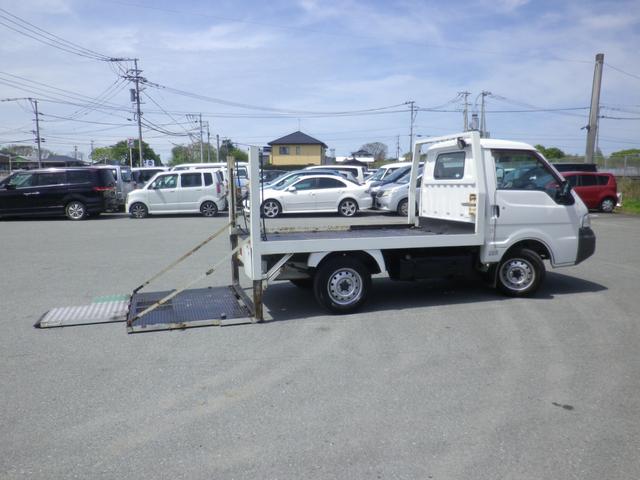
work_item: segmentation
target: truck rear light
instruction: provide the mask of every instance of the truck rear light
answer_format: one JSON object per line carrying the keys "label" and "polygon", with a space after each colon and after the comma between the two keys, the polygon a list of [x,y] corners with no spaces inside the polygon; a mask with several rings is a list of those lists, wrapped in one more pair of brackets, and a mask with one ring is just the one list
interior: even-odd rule
{"label": "truck rear light", "polygon": [[110,191],[115,191],[115,187],[111,187],[111,186],[106,187],[94,186],[93,189],[93,191],[99,192]]}

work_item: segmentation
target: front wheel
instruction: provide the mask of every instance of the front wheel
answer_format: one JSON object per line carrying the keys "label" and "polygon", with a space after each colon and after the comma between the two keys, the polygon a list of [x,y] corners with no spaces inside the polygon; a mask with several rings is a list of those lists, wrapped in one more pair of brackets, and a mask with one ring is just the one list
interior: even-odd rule
{"label": "front wheel", "polygon": [[616,201],[614,199],[610,198],[605,198],[600,204],[599,208],[602,212],[607,213],[612,213],[616,205]]}
{"label": "front wheel", "polygon": [[348,217],[352,217],[356,215],[358,211],[358,205],[356,201],[352,199],[345,199],[339,204],[338,211],[341,216]]}
{"label": "front wheel", "polygon": [[201,214],[205,217],[213,217],[217,215],[218,211],[217,205],[212,201],[206,201],[201,204],[200,210]]}
{"label": "front wheel", "polygon": [[317,301],[330,312],[341,314],[354,312],[364,304],[371,288],[371,274],[364,264],[355,258],[347,256],[342,256],[329,259],[320,266],[314,277],[314,294]]}
{"label": "front wheel", "polygon": [[81,201],[73,200],[66,205],[65,210],[65,214],[68,219],[76,221],[78,220],[82,220],[86,218],[87,214],[86,206]]}
{"label": "front wheel", "polygon": [[527,296],[533,294],[539,287],[545,276],[545,267],[542,259],[537,253],[529,249],[522,248],[509,253],[505,259],[503,259],[498,268],[497,277],[497,286],[503,293],[509,296],[518,297]]}
{"label": "front wheel", "polygon": [[137,202],[133,204],[129,207],[129,212],[132,218],[140,219],[145,218],[148,214],[148,209],[143,203]]}

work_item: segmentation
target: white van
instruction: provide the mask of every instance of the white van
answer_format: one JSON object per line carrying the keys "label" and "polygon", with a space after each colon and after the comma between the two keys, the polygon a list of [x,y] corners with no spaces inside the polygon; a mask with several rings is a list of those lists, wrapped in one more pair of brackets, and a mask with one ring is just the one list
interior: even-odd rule
{"label": "white van", "polygon": [[204,216],[213,217],[221,210],[226,208],[226,202],[224,180],[219,170],[203,170],[194,171],[174,171],[158,173],[142,188],[130,192],[127,198],[126,209],[133,218],[144,218],[150,214],[171,214],[200,213]]}
{"label": "white van", "polygon": [[[227,162],[211,162],[209,163],[185,163],[177,165],[171,168],[171,171],[178,171],[198,169],[212,169],[227,168]],[[237,174],[239,178],[248,179],[248,164],[245,162],[237,162],[236,164]]]}
{"label": "white van", "polygon": [[350,173],[354,176],[358,183],[362,184],[365,180],[365,167],[361,166],[353,165],[316,165],[314,166],[310,166],[305,168],[305,170],[322,169],[329,169],[334,170],[340,172],[346,172]]}
{"label": "white van", "polygon": [[373,175],[367,178],[365,183],[368,185],[373,183],[382,181],[392,173],[402,167],[411,166],[411,162],[391,162],[383,165],[379,167]]}

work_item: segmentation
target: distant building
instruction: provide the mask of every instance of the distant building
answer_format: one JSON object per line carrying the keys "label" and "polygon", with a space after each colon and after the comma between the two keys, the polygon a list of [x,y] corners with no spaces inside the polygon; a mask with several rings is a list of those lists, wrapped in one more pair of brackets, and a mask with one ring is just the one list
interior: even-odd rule
{"label": "distant building", "polygon": [[359,150],[354,152],[349,156],[337,156],[335,159],[336,163],[348,164],[357,165],[367,165],[372,163],[376,160],[370,153],[364,150]]}
{"label": "distant building", "polygon": [[271,148],[271,165],[321,165],[325,163],[325,153],[328,145],[300,131],[298,131],[267,143]]}

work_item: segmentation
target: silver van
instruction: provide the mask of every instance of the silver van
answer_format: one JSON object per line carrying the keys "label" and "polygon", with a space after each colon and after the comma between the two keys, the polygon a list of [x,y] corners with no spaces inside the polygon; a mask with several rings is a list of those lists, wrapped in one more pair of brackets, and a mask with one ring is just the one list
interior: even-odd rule
{"label": "silver van", "polygon": [[136,188],[135,183],[133,180],[130,166],[114,165],[92,165],[93,167],[106,169],[110,169],[114,178],[116,181],[116,201],[119,209],[124,209],[126,201],[127,194]]}

